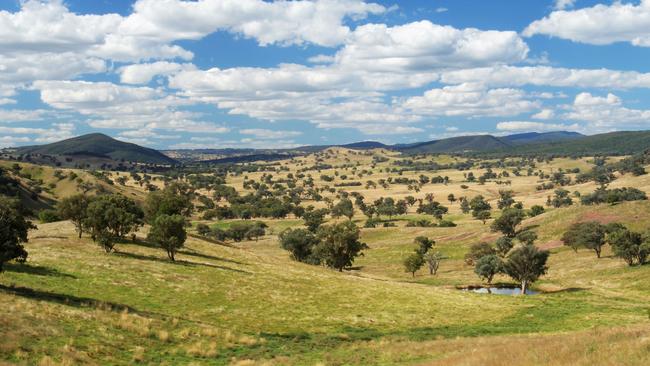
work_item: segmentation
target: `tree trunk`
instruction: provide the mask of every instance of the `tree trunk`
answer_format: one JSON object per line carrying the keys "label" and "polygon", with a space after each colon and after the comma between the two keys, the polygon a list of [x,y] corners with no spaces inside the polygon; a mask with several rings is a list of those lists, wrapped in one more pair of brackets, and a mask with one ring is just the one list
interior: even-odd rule
{"label": "tree trunk", "polygon": [[526,280],[522,280],[521,285],[521,294],[524,295],[526,294],[527,287],[528,285]]}
{"label": "tree trunk", "polygon": [[602,249],[598,248],[593,249],[595,250],[597,257],[597,258],[601,258],[601,250]]}

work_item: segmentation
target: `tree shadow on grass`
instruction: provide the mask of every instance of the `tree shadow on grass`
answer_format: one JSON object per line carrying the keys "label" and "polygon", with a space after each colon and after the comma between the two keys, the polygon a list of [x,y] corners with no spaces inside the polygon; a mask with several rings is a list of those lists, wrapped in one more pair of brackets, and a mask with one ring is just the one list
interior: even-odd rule
{"label": "tree shadow on grass", "polygon": [[568,287],[570,288],[565,288],[557,290],[549,291],[543,291],[542,293],[546,294],[565,293],[571,293],[575,292],[586,291],[587,289],[588,288],[572,287]]}
{"label": "tree shadow on grass", "polygon": [[24,287],[7,286],[0,284],[0,291],[11,294],[40,301],[46,301],[70,306],[94,308],[119,312],[126,310],[130,312],[144,314],[133,307],[127,305],[111,302],[101,301],[96,299],[65,294],[56,293],[42,290],[38,290]]}
{"label": "tree shadow on grass", "polygon": [[76,276],[61,272],[56,269],[47,267],[39,266],[33,266],[29,264],[25,263],[22,264],[18,263],[7,263],[4,265],[4,269],[10,272],[18,273],[22,273],[34,275],[45,276],[63,277],[70,278],[77,278]]}
{"label": "tree shadow on grass", "polygon": [[172,265],[189,266],[187,267],[203,266],[240,273],[251,274],[250,272],[229,267],[225,266],[218,265],[210,263],[200,263],[181,260],[172,261],[168,259],[154,256],[146,255],[124,252],[117,251],[113,254],[120,256],[134,259],[141,260],[153,261]]}
{"label": "tree shadow on grass", "polygon": [[214,256],[209,255],[193,251],[184,250],[176,252],[179,254],[197,257],[207,259],[220,261],[237,264],[242,265],[247,265],[249,264],[238,261],[226,258]]}
{"label": "tree shadow on grass", "polygon": [[[215,260],[232,263],[242,265],[246,265],[246,263],[241,262],[230,259],[204,254],[195,251],[187,250],[181,250],[176,253],[186,255],[193,256],[208,259]],[[144,240],[139,239],[135,241],[127,240],[126,239],[117,243],[120,244],[129,244],[149,248],[156,249],[160,249],[160,246],[154,243]]]}

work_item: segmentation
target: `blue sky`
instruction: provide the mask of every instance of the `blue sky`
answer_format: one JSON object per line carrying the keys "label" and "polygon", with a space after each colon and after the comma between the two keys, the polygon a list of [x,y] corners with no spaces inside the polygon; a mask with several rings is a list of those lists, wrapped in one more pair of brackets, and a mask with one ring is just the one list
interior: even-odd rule
{"label": "blue sky", "polygon": [[420,141],[466,134],[507,134],[534,131],[570,130],[590,134],[619,130],[648,129],[650,118],[650,1],[530,0],[369,1],[351,0],[278,1],[246,0],[64,0],[3,0],[0,4],[0,147],[47,143],[90,132],[102,132],[122,140],[157,148],[213,148],[236,147],[276,148],[312,144],[334,144],[371,140],[393,143]]}

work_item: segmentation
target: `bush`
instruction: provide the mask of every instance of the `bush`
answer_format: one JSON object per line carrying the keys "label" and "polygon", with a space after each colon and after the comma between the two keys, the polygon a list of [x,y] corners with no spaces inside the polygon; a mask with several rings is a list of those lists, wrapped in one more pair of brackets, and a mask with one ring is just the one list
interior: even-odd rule
{"label": "bush", "polygon": [[453,222],[449,220],[442,220],[438,222],[438,227],[455,227],[458,225]]}
{"label": "bush", "polygon": [[376,227],[380,222],[377,220],[373,219],[369,219],[365,222],[364,227],[365,228],[376,228]]}
{"label": "bush", "polygon": [[418,219],[420,220],[415,220],[409,221],[406,225],[406,227],[434,227],[437,225],[429,220],[423,219]]}
{"label": "bush", "polygon": [[538,205],[534,205],[530,208],[529,215],[530,217],[534,217],[539,215],[545,212],[545,210],[543,206]]}
{"label": "bush", "polygon": [[41,210],[38,215],[40,223],[49,223],[54,222],[61,221],[61,218],[56,210],[48,209],[44,210]]}
{"label": "bush", "polygon": [[628,201],[647,200],[646,193],[636,188],[628,187],[616,188],[611,190],[600,188],[592,193],[581,197],[581,203],[585,205],[589,205],[603,203],[608,203],[612,204],[620,202]]}
{"label": "bush", "polygon": [[197,233],[202,236],[209,236],[209,235],[211,232],[211,230],[209,226],[205,224],[201,223],[198,223],[196,227]]}

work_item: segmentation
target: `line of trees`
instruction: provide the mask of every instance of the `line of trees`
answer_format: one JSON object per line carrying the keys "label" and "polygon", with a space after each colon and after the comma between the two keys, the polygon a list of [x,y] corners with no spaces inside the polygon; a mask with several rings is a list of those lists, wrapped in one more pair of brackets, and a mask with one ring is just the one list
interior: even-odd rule
{"label": "line of trees", "polygon": [[57,214],[63,219],[70,220],[74,225],[79,237],[86,233],[108,253],[113,252],[115,243],[126,238],[131,233],[131,239],[135,241],[135,232],[147,222],[152,226],[146,239],[164,249],[171,260],[175,261],[175,253],[184,246],[187,235],[185,228],[188,224],[187,219],[193,210],[192,199],[193,192],[187,185],[179,183],[172,183],[163,190],[150,192],[146,199],[143,211],[136,202],[129,198],[118,194],[107,194],[89,197],[80,193],[63,199],[57,204]]}
{"label": "line of trees", "polygon": [[650,232],[641,233],[630,230],[622,224],[618,223],[601,224],[590,220],[590,222],[581,222],[572,224],[562,237],[563,244],[570,247],[576,252],[581,248],[592,250],[596,253],[597,258],[601,258],[602,248],[609,243],[615,256],[624,260],[629,266],[645,264],[650,254]]}

